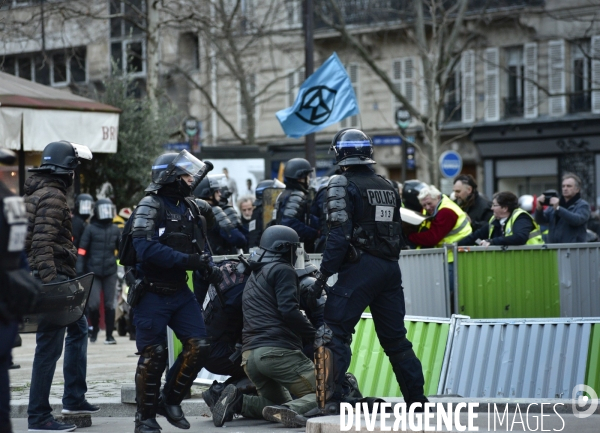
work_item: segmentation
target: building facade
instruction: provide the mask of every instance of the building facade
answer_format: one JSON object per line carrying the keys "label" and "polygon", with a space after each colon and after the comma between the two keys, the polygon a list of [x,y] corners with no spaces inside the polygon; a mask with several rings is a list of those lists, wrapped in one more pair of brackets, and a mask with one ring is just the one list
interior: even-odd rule
{"label": "building facade", "polygon": [[[433,96],[427,90],[423,51],[410,40],[412,1],[386,1],[336,0],[349,32],[366,48],[374,64],[419,112],[427,114],[434,99],[440,108],[441,149],[455,149],[463,156],[463,172],[474,174],[486,195],[506,189],[518,194],[540,194],[547,188],[559,188],[562,173],[574,170],[583,180],[583,196],[597,206],[600,195],[600,56],[600,0],[575,0],[568,3],[558,0],[501,0],[483,14],[477,1],[470,1],[461,36],[465,41],[472,34],[478,36],[456,54],[459,58],[442,90],[438,83]],[[300,149],[304,141],[285,137],[274,113],[291,105],[304,78],[304,38],[302,26],[302,1],[234,0],[193,1],[173,0],[152,11],[145,0],[31,1],[9,0],[0,11],[4,24],[0,46],[0,66],[3,71],[70,91],[98,87],[107,76],[126,73],[137,83],[137,94],[145,93],[146,84],[157,78],[158,86],[179,108],[184,116],[200,123],[200,145],[208,147],[247,145],[270,149],[275,154],[286,148]],[[316,134],[318,166],[324,171],[334,159],[324,151],[339,127],[360,127],[376,139],[377,171],[399,181],[404,165],[408,165],[408,178],[418,177],[430,182],[429,166],[438,162],[422,150],[427,145],[422,123],[414,119],[404,137],[413,142],[410,164],[403,164],[395,118],[400,103],[378,73],[317,13],[315,17],[314,46],[316,68],[335,51],[346,66],[360,106],[360,113]],[[324,1],[314,1],[318,13]],[[442,181],[442,187],[448,189],[450,181]]]}

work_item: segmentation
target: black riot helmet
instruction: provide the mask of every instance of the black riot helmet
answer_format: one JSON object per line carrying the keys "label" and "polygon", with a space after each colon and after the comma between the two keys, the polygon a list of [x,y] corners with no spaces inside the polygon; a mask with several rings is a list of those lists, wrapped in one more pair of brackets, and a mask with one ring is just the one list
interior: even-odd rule
{"label": "black riot helmet", "polygon": [[112,221],[116,214],[116,210],[114,205],[110,199],[104,198],[105,199],[100,199],[96,202],[94,210],[94,217],[100,221],[104,221],[108,220]]}
{"label": "black riot helmet", "polygon": [[32,172],[44,172],[56,174],[67,174],[71,175],[77,167],[80,159],[92,160],[92,153],[88,147],[66,141],[50,142],[43,150],[41,160],[41,164],[39,168],[33,168],[28,170]]}
{"label": "black riot helmet", "polygon": [[1,147],[0,148],[0,164],[8,165],[12,165],[15,162],[17,158],[15,153],[11,150]]}
{"label": "black riot helmet", "polygon": [[255,189],[255,196],[257,200],[262,200],[264,190],[267,188],[271,188],[274,184],[274,180],[269,179],[265,179],[265,180],[260,181],[257,185]]}
{"label": "black riot helmet", "polygon": [[186,150],[183,150],[179,153],[166,153],[156,158],[152,166],[152,181],[145,191],[150,192],[159,190],[163,186],[178,181],[180,176],[185,175],[197,176],[201,170],[205,169],[205,164]]}
{"label": "black riot helmet", "polygon": [[409,180],[404,183],[402,191],[402,201],[405,207],[412,210],[420,213],[423,209],[418,198],[420,191],[428,186],[424,182],[417,180]]}
{"label": "black riot helmet", "polygon": [[340,166],[358,165],[375,164],[376,162],[372,159],[373,155],[373,144],[371,138],[362,131],[354,128],[346,128],[338,132],[333,139],[330,147],[330,151],[334,151],[336,158],[336,163]]}
{"label": "black riot helmet", "polygon": [[210,174],[205,177],[198,185],[194,190],[193,194],[196,198],[207,199],[213,199],[214,193],[226,187],[226,178],[224,174]]}
{"label": "black riot helmet", "polygon": [[298,235],[295,230],[285,226],[280,225],[276,225],[267,228],[263,233],[260,240],[259,249],[256,254],[261,254],[257,262],[265,262],[274,261],[283,258],[289,258],[289,263],[293,265],[296,260],[296,252],[300,244]]}
{"label": "black riot helmet", "polygon": [[312,172],[312,168],[310,164],[306,159],[302,158],[292,158],[286,163],[284,171],[284,177],[288,179],[301,179],[305,177]]}
{"label": "black riot helmet", "polygon": [[81,216],[85,217],[89,217],[93,213],[94,203],[93,197],[89,194],[83,193],[76,196],[75,203],[74,213]]}

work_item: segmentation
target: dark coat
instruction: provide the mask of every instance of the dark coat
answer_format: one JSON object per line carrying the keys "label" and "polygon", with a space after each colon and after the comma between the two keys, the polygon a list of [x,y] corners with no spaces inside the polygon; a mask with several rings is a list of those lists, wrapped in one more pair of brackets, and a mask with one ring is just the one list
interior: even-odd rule
{"label": "dark coat", "polygon": [[87,219],[85,219],[80,215],[76,214],[72,216],[73,238],[73,243],[75,248],[79,248],[79,244],[85,228],[88,224]]}
{"label": "dark coat", "polygon": [[115,252],[118,248],[120,232],[119,228],[110,220],[106,221],[100,221],[93,218],[85,228],[79,244],[78,254],[82,256],[77,263],[76,269],[78,274],[92,272],[100,277],[105,277],[117,273],[117,266]]}
{"label": "dark coat", "polygon": [[491,201],[487,200],[476,191],[473,200],[472,198],[472,203],[463,208],[469,217],[473,231],[480,229],[482,227],[487,226],[490,219],[493,215],[493,212],[491,208]]}
{"label": "dark coat", "polygon": [[246,284],[242,298],[243,316],[244,324],[242,334],[244,351],[263,347],[280,347],[295,350],[301,350],[303,346],[302,339],[314,339],[315,329],[307,319],[301,314],[299,307],[299,298],[298,279],[295,269],[288,263],[278,262],[263,273],[266,278],[266,284],[261,284],[262,279],[257,278],[262,268],[270,264],[251,262],[252,274]]}
{"label": "dark coat", "polygon": [[25,201],[28,220],[28,230],[25,245],[31,269],[38,272],[43,283],[48,283],[57,277],[58,273],[71,277],[75,277],[76,250],[72,241],[72,226],[71,213],[67,203],[66,194],[66,184],[56,175],[39,173],[31,176],[25,182]]}
{"label": "dark coat", "polygon": [[536,208],[535,219],[538,224],[549,224],[549,231],[547,243],[581,243],[587,241],[586,224],[590,218],[591,210],[589,204],[578,195],[566,203],[562,196],[559,203],[559,211],[555,211],[553,206],[548,206],[546,210],[542,211]]}
{"label": "dark coat", "polygon": [[525,214],[520,214],[515,220],[512,227],[512,235],[508,236],[504,236],[504,230],[497,218],[492,221],[493,230],[491,236],[489,236],[489,223],[483,226],[458,242],[458,246],[464,246],[475,245],[476,239],[485,240],[490,240],[490,245],[495,245],[500,246],[507,245],[514,246],[525,245],[529,239],[529,236],[534,227],[533,221],[531,217]]}

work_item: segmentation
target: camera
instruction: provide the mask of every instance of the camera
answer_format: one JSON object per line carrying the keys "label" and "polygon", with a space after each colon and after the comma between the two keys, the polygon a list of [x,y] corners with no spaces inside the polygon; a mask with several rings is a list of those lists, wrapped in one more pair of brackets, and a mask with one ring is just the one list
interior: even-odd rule
{"label": "camera", "polygon": [[555,190],[547,190],[543,192],[543,194],[545,197],[544,203],[545,205],[549,205],[550,203],[550,199],[554,197],[558,198],[558,192]]}

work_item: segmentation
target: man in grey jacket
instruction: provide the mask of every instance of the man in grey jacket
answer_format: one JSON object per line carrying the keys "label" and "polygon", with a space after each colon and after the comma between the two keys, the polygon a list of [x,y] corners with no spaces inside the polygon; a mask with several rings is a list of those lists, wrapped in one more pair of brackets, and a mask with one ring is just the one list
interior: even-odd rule
{"label": "man in grey jacket", "polygon": [[572,173],[566,173],[562,179],[562,198],[554,197],[550,198],[547,209],[543,210],[542,205],[546,204],[546,197],[542,194],[538,199],[535,215],[535,220],[540,224],[549,224],[549,231],[547,243],[579,243],[586,242],[586,224],[590,217],[590,205],[580,197],[581,180],[578,176]]}

